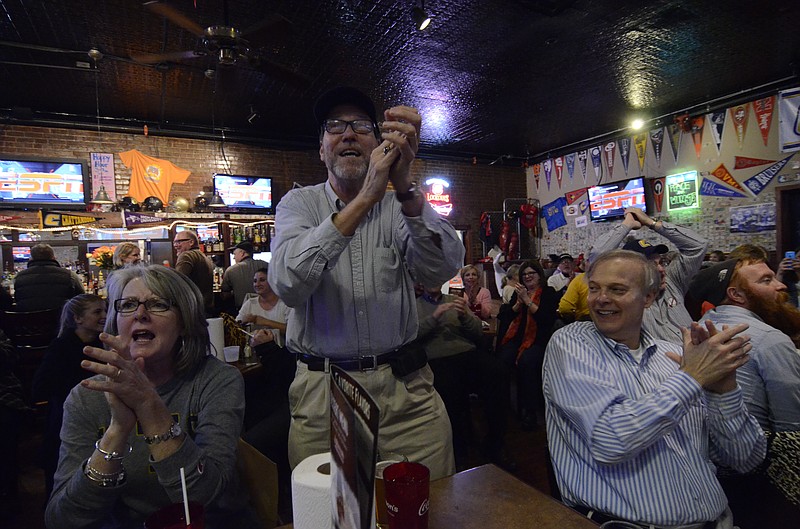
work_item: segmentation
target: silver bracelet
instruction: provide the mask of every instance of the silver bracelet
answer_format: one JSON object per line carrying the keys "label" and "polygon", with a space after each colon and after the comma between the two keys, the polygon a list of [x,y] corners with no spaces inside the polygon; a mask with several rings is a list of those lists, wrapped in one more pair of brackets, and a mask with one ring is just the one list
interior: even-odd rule
{"label": "silver bracelet", "polygon": [[132,452],[132,446],[126,443],[127,449],[124,453],[113,451],[109,452],[105,450],[100,447],[100,439],[98,439],[95,444],[95,448],[103,457],[107,461],[121,460]]}
{"label": "silver bracelet", "polygon": [[83,472],[86,477],[93,482],[104,488],[120,486],[125,483],[127,477],[124,467],[120,465],[120,469],[118,472],[107,474],[99,471],[91,466],[90,463],[91,458],[86,460],[83,466]]}

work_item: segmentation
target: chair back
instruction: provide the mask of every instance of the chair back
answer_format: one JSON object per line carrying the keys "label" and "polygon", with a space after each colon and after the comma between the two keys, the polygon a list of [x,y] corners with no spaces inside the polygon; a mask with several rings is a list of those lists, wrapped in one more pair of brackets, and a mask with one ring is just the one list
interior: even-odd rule
{"label": "chair back", "polygon": [[278,472],[276,464],[252,446],[240,438],[238,443],[237,458],[237,468],[242,481],[249,493],[251,505],[256,513],[264,529],[274,529],[278,524]]}
{"label": "chair back", "polygon": [[2,328],[14,345],[18,347],[38,347],[47,346],[57,335],[60,322],[60,309],[48,309],[44,310],[26,312],[6,311],[2,313]]}

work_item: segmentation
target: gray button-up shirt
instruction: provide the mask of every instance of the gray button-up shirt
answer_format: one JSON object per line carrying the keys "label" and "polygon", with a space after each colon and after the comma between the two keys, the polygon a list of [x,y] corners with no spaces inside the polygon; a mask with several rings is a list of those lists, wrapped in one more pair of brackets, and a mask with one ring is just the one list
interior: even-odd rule
{"label": "gray button-up shirt", "polygon": [[456,274],[464,259],[464,247],[452,226],[426,203],[420,216],[413,218],[404,216],[392,191],[375,205],[350,238],[342,235],[333,223],[333,215],[345,206],[328,183],[291,190],[277,206],[271,262],[268,277],[273,290],[292,309],[287,325],[287,347],[290,351],[332,358],[347,358],[364,355],[374,355],[391,351],[415,338],[418,326],[413,280],[429,286],[441,285]]}

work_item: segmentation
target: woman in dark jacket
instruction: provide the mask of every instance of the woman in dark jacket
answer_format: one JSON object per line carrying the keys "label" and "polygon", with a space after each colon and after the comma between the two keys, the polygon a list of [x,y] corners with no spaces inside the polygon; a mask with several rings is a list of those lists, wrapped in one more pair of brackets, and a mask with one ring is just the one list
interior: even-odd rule
{"label": "woman in dark jacket", "polygon": [[82,380],[94,374],[81,368],[81,360],[92,360],[83,353],[84,346],[102,347],[99,337],[106,322],[106,302],[99,296],[92,294],[81,294],[68,300],[62,310],[59,334],[51,343],[33,380],[32,393],[35,402],[48,401],[48,419],[42,447],[42,466],[45,472],[48,497],[52,490],[53,478],[58,462],[63,405],[71,389]]}
{"label": "woman in dark jacket", "polygon": [[558,297],[554,289],[547,286],[541,265],[536,261],[527,261],[520,269],[520,282],[515,287],[515,291],[508,304],[502,305],[498,317],[500,330],[498,352],[503,363],[510,369],[517,368],[517,387],[519,411],[523,429],[531,430],[537,427],[537,410],[543,410],[542,379],[541,374],[546,346],[551,336],[557,315]]}

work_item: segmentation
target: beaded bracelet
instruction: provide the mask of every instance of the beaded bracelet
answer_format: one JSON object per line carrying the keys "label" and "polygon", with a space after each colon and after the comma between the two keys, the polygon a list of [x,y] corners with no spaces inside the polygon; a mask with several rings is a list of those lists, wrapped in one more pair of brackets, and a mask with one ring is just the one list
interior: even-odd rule
{"label": "beaded bracelet", "polygon": [[125,483],[127,475],[123,466],[121,466],[118,472],[108,474],[102,473],[90,465],[91,458],[86,460],[83,466],[83,472],[86,477],[103,488],[120,486]]}
{"label": "beaded bracelet", "polygon": [[114,451],[110,452],[105,450],[100,447],[100,439],[98,439],[95,444],[96,449],[103,457],[107,461],[121,460],[132,452],[132,446],[129,444],[127,444],[127,453],[116,452]]}

